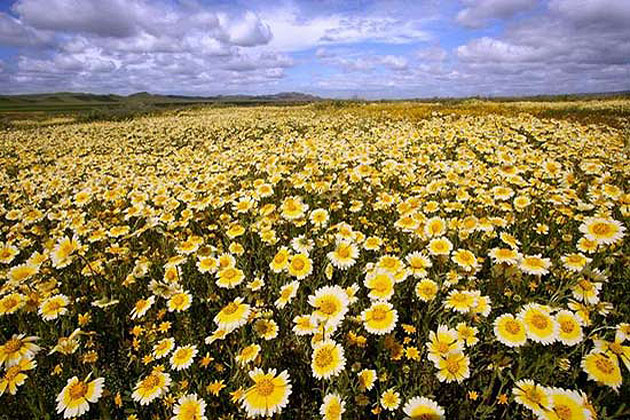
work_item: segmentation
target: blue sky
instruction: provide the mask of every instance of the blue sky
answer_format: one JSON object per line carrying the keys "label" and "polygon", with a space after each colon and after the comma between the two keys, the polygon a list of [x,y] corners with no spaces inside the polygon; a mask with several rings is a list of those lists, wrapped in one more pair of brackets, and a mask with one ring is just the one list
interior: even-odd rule
{"label": "blue sky", "polygon": [[242,93],[253,94],[298,91],[330,97],[397,98],[482,95],[489,96],[630,90],[630,2],[617,0],[435,0],[340,1],[324,0],[298,1],[100,0],[0,0],[0,93],[23,93],[55,91],[111,92],[125,94],[146,90],[153,93],[209,95]]}

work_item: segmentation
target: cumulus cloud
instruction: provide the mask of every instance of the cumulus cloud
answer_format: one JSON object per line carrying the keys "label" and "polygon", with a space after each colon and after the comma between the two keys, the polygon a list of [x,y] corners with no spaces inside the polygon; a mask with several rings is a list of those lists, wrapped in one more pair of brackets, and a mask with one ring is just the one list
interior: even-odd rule
{"label": "cumulus cloud", "polygon": [[227,37],[230,43],[240,46],[247,46],[245,47],[268,44],[272,37],[272,33],[269,26],[261,21],[257,15],[249,11],[248,11],[243,18],[234,22],[227,22],[223,24],[226,27]]}
{"label": "cumulus cloud", "polygon": [[472,28],[479,28],[485,26],[494,19],[507,19],[521,12],[526,11],[532,8],[536,5],[536,0],[463,0],[462,2],[466,7],[457,14],[456,20],[463,25]]}
{"label": "cumulus cloud", "polygon": [[34,28],[47,30],[58,31],[84,32],[93,33],[103,36],[131,36],[137,29],[134,15],[136,3],[132,1],[118,0],[101,1],[97,0],[19,0],[14,4],[12,9],[21,17],[22,22]]}
{"label": "cumulus cloud", "polygon": [[0,47],[6,54],[0,70],[0,91],[7,93],[65,90],[129,93],[140,90],[162,93],[202,94],[239,93],[264,93],[282,90],[299,90],[326,95],[384,97],[418,97],[439,95],[518,94],[630,89],[630,3],[616,0],[451,0],[393,0],[386,2],[364,0],[359,10],[353,3],[328,0],[299,0],[235,2],[191,0],[15,0],[7,13],[0,13]]}
{"label": "cumulus cloud", "polygon": [[52,41],[50,33],[38,31],[28,26],[24,25],[21,21],[10,16],[4,13],[0,13],[0,45],[6,45],[19,47],[38,46],[42,46]]}

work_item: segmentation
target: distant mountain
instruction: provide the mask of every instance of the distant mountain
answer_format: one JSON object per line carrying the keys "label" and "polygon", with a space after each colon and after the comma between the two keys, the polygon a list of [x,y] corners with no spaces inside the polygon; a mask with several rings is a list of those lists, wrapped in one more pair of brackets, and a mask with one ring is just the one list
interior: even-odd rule
{"label": "distant mountain", "polygon": [[70,108],[82,108],[99,105],[149,104],[232,103],[305,103],[319,101],[324,99],[313,95],[296,92],[287,92],[265,95],[228,95],[206,96],[165,95],[153,94],[146,92],[138,92],[127,96],[112,94],[99,94],[68,92],[13,95],[0,95],[0,109],[45,108],[65,107]]}

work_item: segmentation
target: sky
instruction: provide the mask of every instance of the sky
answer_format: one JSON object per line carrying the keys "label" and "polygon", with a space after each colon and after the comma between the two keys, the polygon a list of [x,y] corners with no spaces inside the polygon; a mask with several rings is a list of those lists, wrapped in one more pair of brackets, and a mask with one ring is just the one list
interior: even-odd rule
{"label": "sky", "polygon": [[406,98],[529,95],[621,91],[630,89],[630,0],[280,0],[229,1],[225,0],[0,0],[0,94],[11,94],[62,91],[129,94],[140,91],[162,94],[206,95],[233,94],[263,94],[294,91],[339,98]]}

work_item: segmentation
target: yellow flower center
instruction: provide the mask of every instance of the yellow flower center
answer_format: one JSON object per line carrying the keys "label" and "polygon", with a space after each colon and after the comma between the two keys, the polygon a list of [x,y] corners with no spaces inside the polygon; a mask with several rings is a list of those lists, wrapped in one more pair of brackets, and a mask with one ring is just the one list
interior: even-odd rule
{"label": "yellow flower center", "polygon": [[337,305],[335,301],[331,298],[325,298],[320,301],[319,310],[323,313],[330,316],[334,314],[337,310]]}
{"label": "yellow flower center", "polygon": [[583,279],[579,281],[579,287],[585,291],[589,291],[593,290],[594,287],[592,283],[589,281],[585,279]]}
{"label": "yellow flower center", "polygon": [[72,400],[76,400],[84,397],[87,393],[88,389],[88,385],[82,381],[79,381],[71,386],[69,390],[69,395]]}
{"label": "yellow flower center", "polygon": [[156,374],[152,373],[143,381],[142,386],[143,388],[147,389],[151,389],[158,386],[160,382],[159,378]]}
{"label": "yellow flower center", "polygon": [[521,331],[521,327],[519,323],[513,320],[506,321],[505,328],[510,334],[514,335],[518,334]]}
{"label": "yellow flower center", "polygon": [[174,296],[172,301],[175,306],[180,306],[184,304],[185,297],[183,295],[179,294]]}
{"label": "yellow flower center", "polygon": [[5,343],[4,348],[7,353],[14,353],[18,351],[22,346],[22,341],[16,338],[11,339]]}
{"label": "yellow flower center", "polygon": [[60,302],[55,300],[48,303],[47,307],[48,311],[57,311],[61,306]]}
{"label": "yellow flower center", "polygon": [[292,263],[292,267],[296,270],[298,271],[302,270],[305,266],[305,262],[301,259],[294,259]]}
{"label": "yellow flower center", "polygon": [[602,236],[610,234],[611,229],[610,228],[609,224],[601,222],[599,222],[594,224],[591,228],[592,232],[598,235]]}
{"label": "yellow flower center", "polygon": [[607,375],[609,375],[613,373],[615,369],[613,368],[615,367],[612,361],[611,361],[607,358],[603,356],[600,357],[599,357],[595,360],[595,364],[596,368],[602,372]]}
{"label": "yellow flower center", "polygon": [[542,402],[543,397],[543,393],[536,388],[531,388],[525,392],[526,395],[529,400],[537,404],[541,404]]}
{"label": "yellow flower center", "polygon": [[385,320],[388,311],[382,308],[375,308],[372,312],[372,317],[371,315],[372,320],[377,321],[381,321]]}
{"label": "yellow flower center", "polygon": [[455,374],[459,371],[459,363],[457,359],[453,358],[450,358],[446,360],[446,368],[448,372],[454,375]]}
{"label": "yellow flower center", "polygon": [[568,320],[565,320],[560,322],[560,327],[562,331],[563,332],[568,334],[574,331],[574,323]]}
{"label": "yellow flower center", "polygon": [[556,413],[557,416],[562,420],[569,420],[573,418],[572,413],[573,415],[571,408],[565,405],[555,405],[554,409]]}
{"label": "yellow flower center", "polygon": [[273,392],[275,387],[272,380],[273,379],[265,378],[256,383],[256,390],[258,394],[264,397],[266,397],[270,396]]}
{"label": "yellow flower center", "polygon": [[438,352],[442,353],[446,353],[449,349],[449,344],[443,341],[439,341],[437,344],[436,349],[437,347]]}
{"label": "yellow flower center", "polygon": [[546,317],[541,314],[534,314],[531,319],[531,323],[538,329],[542,330],[547,328],[548,324],[548,321]]}
{"label": "yellow flower center", "polygon": [[346,245],[342,245],[344,246],[340,246],[337,252],[338,256],[341,258],[348,258],[350,255],[350,250],[348,246]]}
{"label": "yellow flower center", "polygon": [[5,375],[5,380],[10,383],[21,371],[22,370],[20,366],[16,365],[11,367],[6,370]]}
{"label": "yellow flower center", "polygon": [[227,315],[231,315],[235,313],[238,310],[239,306],[237,303],[233,302],[230,302],[223,310],[223,312]]}
{"label": "yellow flower center", "polygon": [[334,357],[333,359],[332,349],[326,348],[321,348],[315,356],[315,365],[319,368],[324,368],[328,366],[333,363]]}

